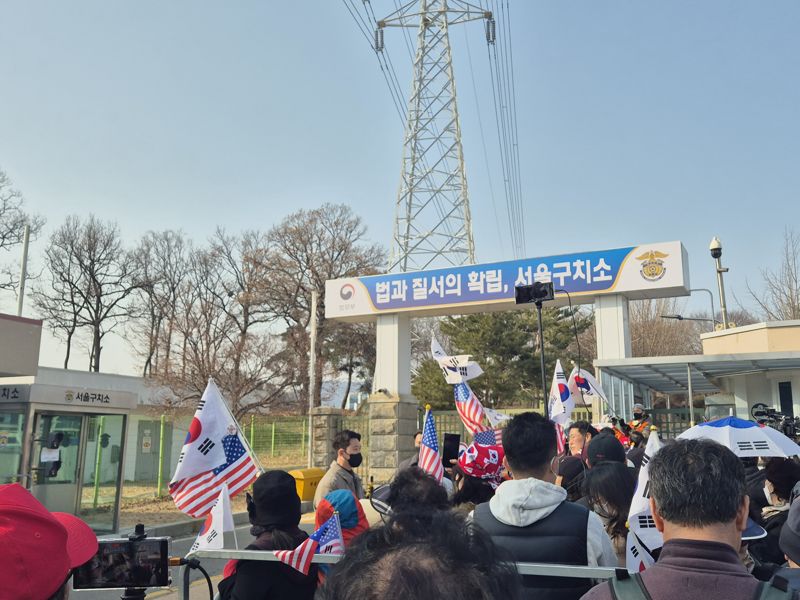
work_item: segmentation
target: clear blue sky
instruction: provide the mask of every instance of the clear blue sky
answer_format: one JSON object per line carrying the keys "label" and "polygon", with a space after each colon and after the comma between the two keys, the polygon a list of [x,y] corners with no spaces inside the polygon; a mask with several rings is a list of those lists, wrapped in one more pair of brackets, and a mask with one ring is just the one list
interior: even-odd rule
{"label": "clear blue sky", "polygon": [[[308,2],[80,2],[0,0],[0,164],[26,197],[29,208],[44,215],[52,228],[70,212],[117,220],[131,242],[148,229],[180,228],[200,241],[220,225],[232,230],[270,226],[294,209],[346,201],[366,220],[372,240],[388,243],[400,165],[402,130],[374,56],[339,0]],[[713,266],[706,247],[713,234],[723,238],[730,290],[746,302],[745,278],[757,283],[760,267],[777,264],[783,227],[797,224],[800,213],[800,2],[671,1],[667,3],[511,0],[527,256],[681,239],[690,253],[692,286],[713,287]],[[451,29],[478,261],[511,258],[506,231],[495,224],[465,43],[469,44],[501,225],[505,220],[487,57],[481,23]],[[410,69],[400,31],[388,30],[385,38],[405,91],[410,87]],[[378,17],[393,12],[393,0],[372,0]],[[122,351],[108,368],[129,371]],[[692,301],[692,309],[704,309],[708,301],[702,296]]]}

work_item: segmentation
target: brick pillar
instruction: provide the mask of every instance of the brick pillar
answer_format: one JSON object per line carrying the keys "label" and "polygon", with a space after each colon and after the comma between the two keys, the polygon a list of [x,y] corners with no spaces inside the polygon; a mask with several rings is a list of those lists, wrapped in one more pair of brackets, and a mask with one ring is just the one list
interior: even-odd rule
{"label": "brick pillar", "polygon": [[413,435],[417,428],[418,403],[411,395],[399,396],[376,392],[368,399],[369,415],[369,474],[373,477],[376,484],[388,482],[393,476],[400,462],[414,454]]}
{"label": "brick pillar", "polygon": [[335,458],[335,453],[332,447],[333,436],[340,430],[343,411],[339,408],[327,407],[315,407],[310,412],[312,423],[312,466],[327,469]]}

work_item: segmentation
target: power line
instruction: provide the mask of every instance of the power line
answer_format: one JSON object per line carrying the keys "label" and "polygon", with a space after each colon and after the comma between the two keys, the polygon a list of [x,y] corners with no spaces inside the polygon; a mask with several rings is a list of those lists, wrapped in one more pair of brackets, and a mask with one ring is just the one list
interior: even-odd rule
{"label": "power line", "polygon": [[469,37],[465,29],[463,29],[471,77],[473,92],[475,100],[477,117],[478,121],[482,148],[488,183],[498,236],[501,246],[501,252],[505,255],[505,250],[504,237],[501,232],[500,222],[489,163],[487,147],[485,139],[480,107],[471,53],[469,42]]}

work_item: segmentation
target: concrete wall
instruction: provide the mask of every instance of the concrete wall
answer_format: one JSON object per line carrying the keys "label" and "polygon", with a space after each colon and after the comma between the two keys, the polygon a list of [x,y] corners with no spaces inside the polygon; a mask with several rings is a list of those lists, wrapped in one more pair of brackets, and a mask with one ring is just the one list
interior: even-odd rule
{"label": "concrete wall", "polygon": [[763,403],[772,408],[780,411],[779,382],[791,382],[794,410],[795,416],[800,416],[800,371],[771,371],[720,378],[719,383],[723,391],[731,394],[735,397],[736,415],[741,418],[752,419],[751,409],[754,404]]}
{"label": "concrete wall", "polygon": [[701,335],[704,355],[773,352],[800,351],[800,320],[760,323]]}
{"label": "concrete wall", "polygon": [[37,374],[41,337],[42,321],[0,314],[0,367],[0,376],[31,376]]}

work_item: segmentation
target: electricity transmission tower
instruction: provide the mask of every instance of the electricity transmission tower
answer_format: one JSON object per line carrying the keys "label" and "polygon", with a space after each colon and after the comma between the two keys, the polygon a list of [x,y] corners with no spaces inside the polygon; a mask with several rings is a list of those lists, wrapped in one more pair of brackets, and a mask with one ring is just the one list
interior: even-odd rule
{"label": "electricity transmission tower", "polygon": [[401,177],[396,204],[392,249],[389,265],[389,271],[421,270],[431,266],[463,265],[475,262],[474,245],[451,52],[448,30],[450,26],[485,18],[487,41],[494,43],[495,27],[492,13],[461,0],[413,0],[378,22],[375,34],[375,50],[383,51],[383,34],[386,27],[417,28],[417,44],[413,67],[413,83],[407,111]]}

